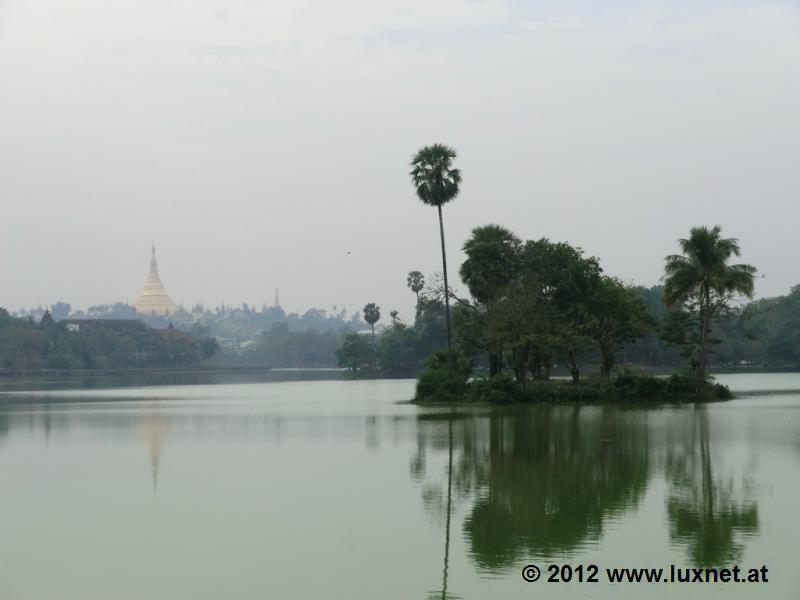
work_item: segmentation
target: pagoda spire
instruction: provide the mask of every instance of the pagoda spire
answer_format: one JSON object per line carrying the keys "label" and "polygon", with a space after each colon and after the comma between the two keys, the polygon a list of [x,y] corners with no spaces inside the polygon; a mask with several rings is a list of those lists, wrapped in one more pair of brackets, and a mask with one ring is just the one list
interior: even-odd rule
{"label": "pagoda spire", "polygon": [[153,241],[151,248],[151,258],[149,272],[145,282],[144,288],[136,302],[135,307],[138,313],[149,314],[154,312],[158,314],[171,314],[177,311],[177,308],[173,301],[169,298],[160,279],[155,251],[155,245]]}
{"label": "pagoda spire", "polygon": [[160,285],[160,279],[158,273],[158,269],[154,241],[151,248],[151,257],[149,275],[149,279],[154,277],[158,280]]}

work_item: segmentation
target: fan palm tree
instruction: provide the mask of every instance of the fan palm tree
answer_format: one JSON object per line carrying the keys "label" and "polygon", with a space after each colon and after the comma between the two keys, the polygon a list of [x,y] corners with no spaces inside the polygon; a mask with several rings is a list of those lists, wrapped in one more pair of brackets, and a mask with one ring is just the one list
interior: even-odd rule
{"label": "fan palm tree", "polygon": [[417,305],[419,304],[419,292],[423,289],[425,284],[425,280],[423,274],[419,271],[412,271],[408,273],[407,280],[407,285],[411,291],[415,293]]}
{"label": "fan palm tree", "polygon": [[375,330],[374,326],[379,320],[381,315],[380,312],[380,308],[374,303],[369,303],[364,307],[363,312],[364,320],[370,325],[372,330],[373,343],[374,345],[375,334]]}
{"label": "fan palm tree", "polygon": [[[474,228],[471,237],[464,243],[463,250],[467,258],[462,264],[459,272],[462,280],[467,286],[473,298],[485,306],[488,312],[491,313],[497,300],[505,293],[507,287],[519,274],[521,241],[509,230],[499,225],[491,224]],[[501,354],[488,348],[489,374],[491,378],[499,372],[501,364]]]}
{"label": "fan palm tree", "polygon": [[460,276],[474,298],[484,304],[489,304],[504,292],[504,288],[517,276],[521,243],[517,237],[507,229],[499,225],[491,224],[474,228],[471,237],[464,243],[463,250],[467,257],[460,267]]}
{"label": "fan palm tree", "polygon": [[704,227],[691,228],[689,239],[680,239],[679,244],[683,254],[666,256],[664,296],[668,308],[678,303],[686,303],[695,308],[698,314],[700,327],[699,350],[695,368],[698,386],[703,384],[708,361],[709,345],[709,335],[713,319],[718,311],[727,307],[732,299],[738,295],[752,297],[754,290],[754,278],[757,270],[754,266],[745,264],[727,264],[731,256],[740,256],[740,247],[737,238],[723,238],[719,225],[712,228]]}
{"label": "fan palm tree", "polygon": [[443,223],[442,216],[442,205],[452,201],[458,194],[461,181],[461,171],[451,165],[456,157],[456,152],[453,148],[440,144],[434,144],[421,148],[412,158],[410,175],[418,197],[424,204],[436,207],[438,212],[442,255],[448,351],[452,347],[449,302],[449,292]]}

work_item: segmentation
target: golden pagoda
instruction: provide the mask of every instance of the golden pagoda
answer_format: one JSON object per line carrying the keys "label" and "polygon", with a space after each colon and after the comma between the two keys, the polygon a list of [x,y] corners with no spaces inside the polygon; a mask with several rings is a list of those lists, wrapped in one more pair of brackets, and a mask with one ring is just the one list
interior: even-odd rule
{"label": "golden pagoda", "polygon": [[173,301],[167,295],[159,276],[154,244],[153,243],[149,273],[144,284],[144,288],[134,305],[136,311],[143,314],[149,314],[154,313],[162,315],[171,315],[177,311],[177,307]]}

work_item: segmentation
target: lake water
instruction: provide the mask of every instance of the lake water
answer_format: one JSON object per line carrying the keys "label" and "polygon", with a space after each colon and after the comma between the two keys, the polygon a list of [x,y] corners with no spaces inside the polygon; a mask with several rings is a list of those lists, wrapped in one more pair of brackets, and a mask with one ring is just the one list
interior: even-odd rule
{"label": "lake water", "polygon": [[[151,387],[0,395],[0,600],[248,599],[607,598],[800,598],[800,374],[722,375],[718,378],[743,394],[734,401],[707,405],[652,408],[610,407],[419,408],[402,402],[412,396],[412,380],[330,381]],[[618,567],[666,567],[670,565],[768,567],[768,584],[608,584],[603,569]],[[599,583],[546,583],[547,564],[598,565]],[[527,564],[538,564],[546,573],[537,583],[525,583],[520,573]]]}

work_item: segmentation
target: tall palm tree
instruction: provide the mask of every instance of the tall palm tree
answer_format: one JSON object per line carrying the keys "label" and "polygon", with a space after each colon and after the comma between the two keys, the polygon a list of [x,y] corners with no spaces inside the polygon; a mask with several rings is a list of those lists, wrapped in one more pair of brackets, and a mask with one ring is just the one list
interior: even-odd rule
{"label": "tall palm tree", "polygon": [[372,330],[373,344],[374,344],[375,335],[375,331],[374,326],[379,320],[381,315],[380,312],[380,308],[374,303],[369,303],[364,307],[363,312],[364,320],[370,325]]}
{"label": "tall palm tree", "polygon": [[709,335],[713,319],[718,311],[725,308],[735,296],[739,295],[751,298],[754,291],[754,278],[757,270],[754,266],[745,264],[727,264],[731,256],[740,256],[740,247],[737,238],[723,238],[719,225],[712,228],[704,227],[691,228],[689,239],[680,239],[679,244],[683,254],[666,256],[664,298],[669,308],[677,303],[686,303],[698,311],[700,331],[699,351],[695,368],[698,386],[703,384],[708,361],[709,345]]}
{"label": "tall palm tree", "polygon": [[449,302],[449,292],[443,223],[442,216],[442,205],[452,201],[458,194],[461,181],[461,171],[451,165],[456,157],[456,152],[453,148],[440,144],[434,144],[422,148],[412,158],[410,175],[418,197],[424,204],[437,207],[439,220],[444,282],[445,309],[447,332],[448,352],[452,347]]}
{"label": "tall palm tree", "polygon": [[423,274],[419,271],[412,271],[408,273],[407,280],[407,285],[411,291],[415,293],[417,305],[419,305],[419,292],[423,289],[425,284],[425,280]]}
{"label": "tall palm tree", "polygon": [[371,326],[372,334],[372,368],[376,369],[376,356],[377,350],[375,338],[375,324],[380,318],[380,308],[374,303],[369,303],[364,307],[363,312],[364,320]]}

